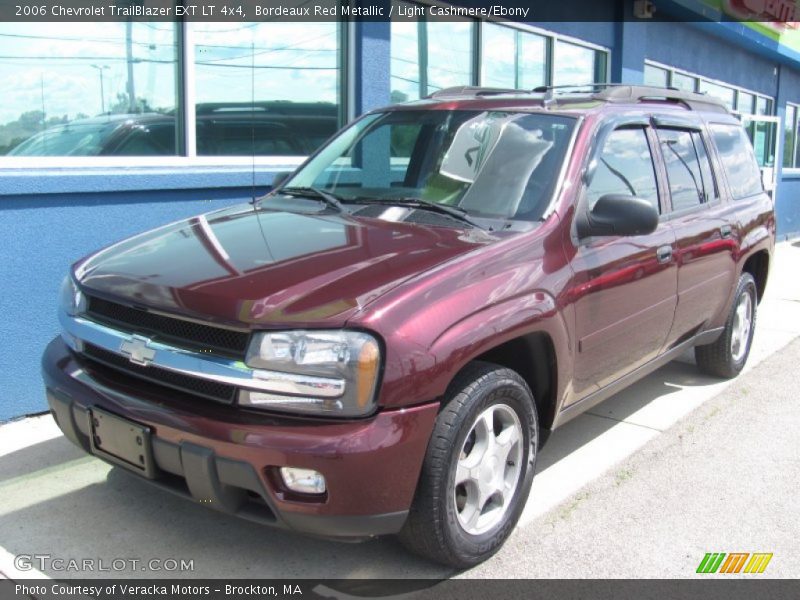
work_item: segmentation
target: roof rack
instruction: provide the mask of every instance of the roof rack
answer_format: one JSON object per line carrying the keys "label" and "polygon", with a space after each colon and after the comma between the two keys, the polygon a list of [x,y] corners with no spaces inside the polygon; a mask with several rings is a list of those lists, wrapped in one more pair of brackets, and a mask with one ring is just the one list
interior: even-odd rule
{"label": "roof rack", "polygon": [[722,100],[704,93],[687,92],[671,87],[667,88],[651,86],[621,85],[608,86],[601,91],[593,94],[595,98],[609,102],[628,102],[654,100],[680,103],[692,110],[699,110],[728,113],[728,109]]}
{"label": "roof rack", "polygon": [[593,83],[581,85],[541,86],[533,89],[533,93],[545,93],[544,101],[546,105],[555,101],[556,94],[590,93],[592,98],[603,101],[626,103],[653,100],[679,103],[691,110],[702,110],[716,112],[728,112],[727,106],[720,100],[702,93],[687,92],[674,87],[641,86],[628,84],[612,83]]}
{"label": "roof rack", "polygon": [[456,86],[439,90],[428,95],[427,98],[455,97],[460,96],[485,96],[507,94],[524,94],[529,93],[528,90],[523,90],[511,88],[479,87],[477,86]]}
{"label": "roof rack", "polygon": [[672,87],[643,86],[615,83],[593,83],[587,84],[548,86],[540,86],[530,90],[469,86],[461,86],[446,88],[430,94],[427,98],[492,96],[506,94],[544,94],[543,102],[546,107],[557,102],[557,96],[588,94],[592,99],[613,103],[626,103],[647,101],[651,100],[678,103],[691,110],[700,110],[714,112],[729,112],[726,106],[721,100],[703,93],[688,92]]}

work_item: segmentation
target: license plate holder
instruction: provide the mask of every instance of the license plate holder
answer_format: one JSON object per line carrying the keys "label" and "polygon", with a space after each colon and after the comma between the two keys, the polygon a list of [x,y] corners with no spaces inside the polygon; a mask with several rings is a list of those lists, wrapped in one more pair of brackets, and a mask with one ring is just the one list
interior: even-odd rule
{"label": "license plate holder", "polygon": [[89,412],[90,430],[90,441],[92,452],[102,458],[150,479],[154,478],[156,471],[152,451],[151,428],[118,416],[98,407],[92,407]]}

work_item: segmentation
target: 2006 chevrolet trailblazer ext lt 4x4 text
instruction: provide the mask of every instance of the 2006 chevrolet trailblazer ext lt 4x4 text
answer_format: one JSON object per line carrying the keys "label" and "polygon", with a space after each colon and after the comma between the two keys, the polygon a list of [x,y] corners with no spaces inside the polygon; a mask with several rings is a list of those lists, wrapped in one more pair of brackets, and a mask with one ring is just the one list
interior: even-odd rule
{"label": "2006 chevrolet trailblazer ext lt 4x4 text", "polygon": [[43,371],[51,411],[65,435],[88,452],[221,511],[299,532],[340,539],[396,533],[410,549],[439,562],[464,568],[492,556],[512,531],[529,494],[538,446],[546,433],[694,346],[699,368],[721,377],[734,377],[746,363],[774,245],[776,220],[748,139],[738,120],[713,98],[670,89],[597,85],[585,91],[452,88],[420,101],[371,112],[345,128],[264,198],[182,221],[121,241],[77,262],[63,285],[60,314],[63,332],[44,352]]}

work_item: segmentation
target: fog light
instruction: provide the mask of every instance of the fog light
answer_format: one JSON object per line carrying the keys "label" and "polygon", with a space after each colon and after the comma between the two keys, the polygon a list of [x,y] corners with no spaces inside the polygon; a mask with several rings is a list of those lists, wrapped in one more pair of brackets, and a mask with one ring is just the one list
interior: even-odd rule
{"label": "fog light", "polygon": [[284,483],[288,489],[295,492],[309,494],[323,494],[326,490],[326,484],[324,476],[315,470],[289,467],[281,467],[280,472]]}

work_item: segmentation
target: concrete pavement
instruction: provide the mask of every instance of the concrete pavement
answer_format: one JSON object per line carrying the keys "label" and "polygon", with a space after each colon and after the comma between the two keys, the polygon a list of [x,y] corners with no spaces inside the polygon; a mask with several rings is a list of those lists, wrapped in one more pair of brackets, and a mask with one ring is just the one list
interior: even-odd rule
{"label": "concrete pavement", "polygon": [[[755,340],[746,373],[730,383],[700,376],[688,354],[554,432],[540,455],[532,495],[516,533],[498,556],[461,577],[690,577],[705,552],[775,552],[765,575],[795,576],[800,552],[796,482],[799,471],[797,435],[800,413],[793,379],[800,352],[800,302],[800,244],[780,244],[765,298],[760,307]],[[142,571],[140,565],[113,572],[65,572],[46,564],[37,565],[46,576],[255,577],[447,577],[455,574],[410,556],[392,538],[351,545],[309,539],[255,526],[172,496],[84,454],[65,440],[48,415],[0,425],[0,573],[12,578],[36,575],[13,558],[21,554],[44,554],[63,559],[191,560],[192,571]]]}

